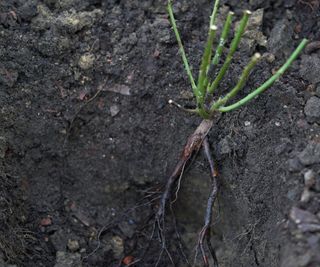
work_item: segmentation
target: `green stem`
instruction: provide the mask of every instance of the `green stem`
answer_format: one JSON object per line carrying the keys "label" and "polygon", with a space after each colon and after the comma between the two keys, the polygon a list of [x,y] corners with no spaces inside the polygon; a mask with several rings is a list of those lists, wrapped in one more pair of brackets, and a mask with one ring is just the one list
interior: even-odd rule
{"label": "green stem", "polygon": [[179,32],[177,28],[176,22],[173,14],[172,5],[172,1],[170,0],[168,0],[168,3],[167,8],[170,19],[171,24],[173,28],[175,35],[177,41],[179,46],[179,51],[181,55],[183,62],[185,68],[191,84],[194,94],[198,99],[199,95],[198,90],[193,77],[192,72],[189,65],[185,52],[181,39]]}
{"label": "green stem", "polygon": [[204,85],[207,73],[209,69],[212,52],[212,48],[215,35],[217,28],[215,25],[210,25],[209,29],[209,33],[206,45],[201,64],[199,72],[198,85],[197,83],[198,90],[200,93],[200,99],[201,97],[200,104],[202,105],[203,103],[206,92],[205,93],[206,88]]}
{"label": "green stem", "polygon": [[217,29],[217,26],[214,24],[216,19],[217,11],[218,13],[219,0],[216,0],[214,6],[212,13],[210,17],[209,31],[207,40],[200,67],[197,86],[200,96],[199,102],[202,107],[206,93],[206,88],[205,83],[209,69],[212,55],[212,49],[213,43]]}
{"label": "green stem", "polygon": [[226,21],[224,25],[222,33],[220,38],[219,43],[214,56],[212,60],[211,65],[217,65],[219,62],[220,57],[223,51],[224,46],[226,42],[228,34],[229,33],[232,21],[232,18],[234,14],[235,13],[230,11],[228,14]]}
{"label": "green stem", "polygon": [[299,45],[291,55],[289,58],[281,68],[270,78],[263,84],[251,93],[239,101],[233,104],[226,107],[220,107],[218,110],[222,112],[228,112],[238,108],[247,103],[270,87],[289,67],[292,63],[298,56],[304,48],[306,45],[308,41],[307,39],[303,39]]}
{"label": "green stem", "polygon": [[234,88],[224,97],[219,100],[212,105],[210,109],[211,112],[217,109],[222,105],[225,105],[231,98],[235,97],[238,92],[243,88],[251,72],[251,71],[258,62],[261,57],[262,56],[258,53],[255,53],[253,57],[252,57],[250,61],[244,69],[240,77],[238,82]]}
{"label": "green stem", "polygon": [[215,23],[215,21],[217,14],[219,6],[219,1],[221,0],[216,0],[214,6],[212,14],[210,18],[210,25],[214,25]]}
{"label": "green stem", "polygon": [[242,36],[245,30],[249,17],[251,14],[250,10],[246,10],[240,22],[239,28],[238,29],[233,40],[232,41],[229,52],[223,65],[216,78],[212,83],[209,88],[208,93],[213,93],[214,91],[218,86],[220,82],[224,76],[230,65],[234,54],[238,46]]}

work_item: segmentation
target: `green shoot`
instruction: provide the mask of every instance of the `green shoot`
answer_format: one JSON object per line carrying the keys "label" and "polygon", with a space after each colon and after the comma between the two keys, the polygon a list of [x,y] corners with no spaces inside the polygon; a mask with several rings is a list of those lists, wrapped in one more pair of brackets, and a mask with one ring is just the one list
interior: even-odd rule
{"label": "green shoot", "polygon": [[202,62],[200,68],[198,82],[197,86],[200,94],[201,99],[200,100],[200,104],[203,104],[203,101],[206,93],[205,80],[207,76],[208,71],[209,71],[208,67],[210,66],[211,57],[212,53],[212,46],[215,35],[217,28],[215,25],[210,25],[209,35],[203,56]]}
{"label": "green shoot", "polygon": [[231,111],[238,108],[247,103],[273,85],[273,84],[289,67],[292,63],[298,56],[304,48],[306,45],[308,41],[307,39],[303,39],[299,45],[291,55],[289,58],[281,68],[271,77],[263,84],[251,93],[239,101],[231,105],[226,107],[221,107],[217,109],[222,112],[226,112]]}
{"label": "green shoot", "polygon": [[196,113],[203,118],[209,119],[217,112],[228,112],[241,107],[273,85],[273,84],[289,67],[298,56],[307,44],[307,39],[303,39],[299,45],[282,67],[270,78],[259,87],[242,99],[233,104],[226,106],[227,102],[236,96],[239,91],[244,87],[248,78],[254,67],[261,58],[259,53],[255,54],[244,69],[235,87],[225,96],[212,103],[206,103],[207,97],[213,94],[218,87],[221,81],[227,72],[236,51],[240,42],[251,14],[249,10],[245,10],[234,37],[230,45],[230,49],[222,66],[215,79],[211,82],[210,72],[209,69],[218,65],[229,33],[234,13],[229,12],[223,27],[219,42],[216,48],[214,56],[212,56],[215,37],[217,31],[217,27],[215,21],[218,11],[219,0],[216,0],[210,19],[209,30],[208,36],[201,63],[197,83],[195,83],[184,49],[172,10],[172,1],[168,0],[168,4],[167,8],[171,24],[179,46],[179,50],[197,102],[197,108],[193,110],[185,109],[180,105],[172,100],[168,101],[172,104],[191,113]]}
{"label": "green shoot", "polygon": [[212,49],[213,43],[217,29],[217,26],[215,25],[215,21],[218,10],[219,1],[217,0],[215,3],[210,20],[208,37],[201,64],[199,72],[198,83],[197,85],[200,96],[199,102],[199,106],[203,106],[203,104],[206,92],[206,84],[205,84],[209,69],[212,55]]}
{"label": "green shoot", "polygon": [[233,18],[234,13],[230,11],[228,14],[226,21],[224,25],[223,29],[219,42],[218,46],[216,50],[214,58],[212,60],[211,66],[212,65],[216,66],[219,62],[220,57],[222,53],[227,37],[229,33],[232,21],[232,16]]}
{"label": "green shoot", "polygon": [[249,17],[252,13],[248,10],[247,9],[244,13],[238,29],[233,40],[232,41],[231,45],[230,50],[224,63],[216,78],[212,83],[208,91],[209,93],[213,93],[214,91],[218,86],[220,82],[224,76],[230,65],[234,54],[240,42],[242,36],[245,30]]}
{"label": "green shoot", "polygon": [[211,110],[213,111],[220,107],[220,106],[224,105],[232,98],[237,94],[239,90],[241,90],[244,86],[249,76],[251,71],[253,68],[258,62],[261,57],[262,56],[258,53],[256,53],[251,59],[247,66],[244,69],[242,73],[236,86],[223,98],[217,101],[211,106]]}
{"label": "green shoot", "polygon": [[174,17],[172,8],[172,4],[171,0],[168,0],[168,8],[167,6],[169,17],[170,17],[170,21],[172,25],[179,47],[179,51],[181,55],[183,62],[189,78],[193,90],[195,95],[198,97],[198,91],[188,62],[184,49],[180,36],[180,35],[177,29],[176,22]]}

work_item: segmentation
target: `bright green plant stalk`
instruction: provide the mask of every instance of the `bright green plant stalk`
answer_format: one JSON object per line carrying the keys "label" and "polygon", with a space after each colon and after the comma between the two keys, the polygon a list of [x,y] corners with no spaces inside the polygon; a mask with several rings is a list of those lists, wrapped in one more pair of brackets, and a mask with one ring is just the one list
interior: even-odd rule
{"label": "bright green plant stalk", "polygon": [[229,52],[223,65],[217,76],[210,86],[207,92],[212,94],[217,87],[224,76],[230,65],[234,54],[240,42],[242,36],[245,30],[249,17],[252,13],[248,10],[246,10],[243,15],[242,19],[241,19],[239,27],[231,44]]}
{"label": "bright green plant stalk", "polygon": [[197,88],[199,92],[200,97],[199,98],[198,105],[200,109],[203,109],[204,100],[206,95],[206,80],[210,65],[210,63],[212,55],[212,48],[215,37],[216,31],[217,31],[217,27],[215,24],[216,17],[218,9],[219,4],[219,0],[216,0],[214,6],[212,13],[210,17],[209,31],[207,40],[200,67],[198,79]]}
{"label": "bright green plant stalk", "polygon": [[[207,74],[209,70],[209,64],[211,60],[212,54],[212,49],[214,38],[216,33],[217,27],[215,24],[215,22],[218,10],[219,2],[219,0],[216,0],[214,6],[212,13],[210,17],[209,32],[207,42],[204,53],[200,70],[201,74],[205,77]],[[206,70],[202,72],[202,68]],[[200,72],[199,75],[200,77]],[[198,86],[199,88],[199,83]]]}
{"label": "bright green plant stalk", "polygon": [[212,14],[210,17],[210,25],[214,25],[215,23],[216,18],[219,6],[219,4],[220,0],[216,0],[214,6]]}
{"label": "bright green plant stalk", "polygon": [[168,0],[168,3],[167,8],[170,19],[171,24],[173,28],[175,35],[177,41],[179,46],[179,50],[188,76],[194,93],[197,98],[199,97],[199,95],[198,90],[193,77],[192,72],[189,65],[185,52],[177,26],[175,20],[173,13],[172,6],[172,1],[170,0]]}
{"label": "bright green plant stalk", "polygon": [[213,57],[210,65],[208,65],[207,70],[204,86],[206,88],[206,92],[208,91],[209,87],[209,82],[211,82],[209,75],[209,69],[215,67],[218,63],[224,47],[228,34],[229,33],[233,15],[234,15],[234,13],[230,11],[228,14],[226,21],[223,28],[222,32],[214,57]]}
{"label": "bright green plant stalk", "polygon": [[205,81],[208,71],[210,64],[212,53],[212,47],[217,27],[213,24],[214,25],[210,25],[209,34],[207,42],[203,56],[199,72],[199,75],[197,87],[199,92],[200,98],[200,106],[204,105],[203,104],[206,93]]}
{"label": "bright green plant stalk", "polygon": [[220,39],[214,56],[212,60],[211,65],[212,65],[216,66],[219,62],[220,57],[222,53],[225,43],[227,39],[228,34],[230,30],[231,25],[234,12],[230,11],[227,16],[226,21],[224,25]]}
{"label": "bright green plant stalk", "polygon": [[263,84],[251,93],[239,101],[233,104],[226,107],[221,107],[217,109],[221,112],[228,112],[238,108],[247,103],[254,98],[263,92],[271,86],[272,86],[275,81],[287,70],[292,63],[298,56],[304,48],[306,45],[308,41],[307,39],[303,39],[299,45],[291,55],[289,58],[281,68],[270,78]]}
{"label": "bright green plant stalk", "polygon": [[240,77],[238,82],[234,88],[224,97],[215,102],[211,107],[210,110],[212,112],[217,109],[221,106],[226,104],[231,98],[235,97],[238,92],[243,88],[251,72],[254,67],[258,62],[261,57],[262,56],[258,53],[255,53],[253,57],[252,57],[250,61],[244,69]]}

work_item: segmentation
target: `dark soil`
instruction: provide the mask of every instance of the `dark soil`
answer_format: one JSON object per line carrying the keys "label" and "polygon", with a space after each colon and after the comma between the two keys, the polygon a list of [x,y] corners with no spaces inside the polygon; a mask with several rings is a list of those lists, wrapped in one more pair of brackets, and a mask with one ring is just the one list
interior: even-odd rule
{"label": "dark soil", "polygon": [[[178,49],[166,15],[165,1],[155,0],[8,0],[0,2],[0,164],[0,266],[118,266],[124,256],[138,257],[147,246],[145,234],[149,231],[147,220],[154,210],[152,204],[132,210],[151,191],[159,190],[174,166],[188,135],[192,133],[201,120],[167,105],[169,97],[186,105],[194,104],[188,96],[190,88],[178,53]],[[249,105],[222,117],[208,136],[219,166],[221,187],[215,212],[212,240],[221,266],[255,266],[310,267],[320,266],[320,74],[320,54],[319,43],[313,43],[274,86]],[[320,19],[319,2],[286,0],[278,1],[232,1],[221,1],[236,12],[238,21],[242,9],[265,9],[262,25],[253,29],[267,36],[269,44],[265,47],[249,36],[236,55],[230,73],[221,86],[222,94],[235,83],[242,68],[254,51],[269,52],[269,59],[258,65],[242,96],[265,81],[303,37],[309,38],[311,42],[320,41]],[[174,207],[187,256],[192,260],[197,237],[202,225],[208,190],[209,179],[208,166],[201,154],[183,177],[182,187]],[[212,4],[209,0],[180,1],[175,4],[175,14],[192,66],[198,65],[206,36],[208,19]],[[145,257],[137,266],[154,266],[158,258],[157,241],[153,242]],[[172,250],[177,266],[184,266],[173,244]],[[165,255],[158,266],[171,266]]]}

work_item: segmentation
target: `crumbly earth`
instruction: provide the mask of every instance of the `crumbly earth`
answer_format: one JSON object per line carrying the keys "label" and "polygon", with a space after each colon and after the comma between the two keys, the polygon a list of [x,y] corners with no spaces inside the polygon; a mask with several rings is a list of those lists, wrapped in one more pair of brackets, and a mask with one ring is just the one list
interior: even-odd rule
{"label": "crumbly earth", "polygon": [[[139,257],[147,246],[146,240],[151,231],[148,220],[155,208],[156,200],[148,206],[148,192],[158,190],[172,170],[188,135],[194,131],[201,120],[167,105],[167,100],[171,98],[185,105],[192,105],[189,86],[178,52],[177,45],[166,14],[164,0],[7,0],[0,2],[0,194],[0,266],[120,266],[123,258],[125,263]],[[274,86],[250,104],[232,113],[223,115],[209,135],[210,143],[219,167],[221,188],[215,211],[212,239],[221,266],[254,266],[311,267],[320,266],[320,106],[320,45],[314,42]],[[320,40],[319,0],[222,1],[222,14],[229,8],[235,11],[237,21],[243,9],[259,10],[248,33],[235,56],[230,72],[221,85],[220,93],[224,94],[236,81],[252,52],[269,53],[256,69],[239,97],[243,96],[266,80],[304,36],[312,42]],[[198,232],[202,225],[208,191],[208,166],[200,153],[186,173],[174,208],[186,255],[192,261]],[[205,39],[212,0],[177,0],[174,9],[189,58],[196,74]],[[153,241],[142,262],[135,266],[155,266],[159,253],[157,241]],[[169,246],[177,266],[185,266],[176,245]],[[165,254],[158,266],[172,266]],[[146,204],[138,209],[137,203]],[[168,224],[169,234],[173,225]]]}

